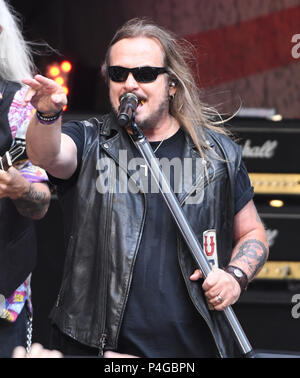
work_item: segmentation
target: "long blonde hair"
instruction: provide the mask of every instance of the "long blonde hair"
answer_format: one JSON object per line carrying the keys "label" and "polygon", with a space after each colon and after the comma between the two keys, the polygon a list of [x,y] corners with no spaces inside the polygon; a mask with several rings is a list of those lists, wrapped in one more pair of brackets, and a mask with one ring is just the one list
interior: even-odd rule
{"label": "long blonde hair", "polygon": [[216,109],[203,103],[200,98],[200,90],[197,85],[191,65],[193,59],[196,55],[194,51],[194,47],[184,39],[179,40],[173,33],[147,19],[134,18],[125,23],[116,33],[110,43],[102,68],[102,74],[108,82],[108,75],[107,70],[109,66],[111,47],[120,40],[127,38],[144,37],[153,38],[159,41],[163,49],[164,54],[165,66],[167,69],[171,80],[175,83],[177,88],[175,97],[170,103],[170,112],[182,126],[190,136],[197,147],[202,157],[206,156],[207,145],[204,133],[205,128],[210,129],[222,134],[228,134],[227,130],[222,126],[223,120]]}
{"label": "long blonde hair", "polygon": [[36,70],[32,57],[30,47],[23,37],[21,30],[21,25],[20,20],[10,5],[3,0],[0,0],[0,77],[5,80],[21,83],[22,78],[32,77]]}

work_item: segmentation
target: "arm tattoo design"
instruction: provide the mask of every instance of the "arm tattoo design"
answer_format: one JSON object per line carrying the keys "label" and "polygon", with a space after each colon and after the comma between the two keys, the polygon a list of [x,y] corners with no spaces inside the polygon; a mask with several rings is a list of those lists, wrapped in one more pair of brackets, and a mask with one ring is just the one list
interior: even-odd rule
{"label": "arm tattoo design", "polygon": [[237,253],[232,260],[231,263],[238,261],[244,263],[249,269],[250,273],[249,280],[253,279],[256,274],[264,264],[267,258],[268,254],[267,247],[260,241],[255,239],[251,239],[244,242],[239,248]]}
{"label": "arm tattoo design", "polygon": [[14,202],[18,210],[22,215],[26,217],[35,218],[39,217],[45,213],[48,207],[50,198],[45,192],[41,191],[36,191],[32,183],[30,183],[29,191],[25,193],[23,197],[13,201]]}

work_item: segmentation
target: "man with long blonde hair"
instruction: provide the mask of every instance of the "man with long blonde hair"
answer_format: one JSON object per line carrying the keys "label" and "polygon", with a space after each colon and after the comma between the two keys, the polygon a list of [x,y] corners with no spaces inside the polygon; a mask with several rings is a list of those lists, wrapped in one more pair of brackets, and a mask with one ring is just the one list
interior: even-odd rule
{"label": "man with long blonde hair", "polygon": [[[61,290],[51,316],[54,327],[55,347],[65,354],[88,355],[103,354],[108,357],[132,356],[145,357],[211,357],[236,355],[234,339],[224,319],[223,309],[237,301],[241,293],[262,267],[268,254],[265,232],[252,200],[253,192],[246,169],[242,162],[240,149],[227,135],[225,128],[215,126],[219,121],[217,112],[200,101],[199,94],[188,60],[187,49],[168,31],[145,19],[134,19],[129,21],[116,32],[108,49],[102,71],[108,86],[112,112],[102,117],[80,122],[69,122],[62,126],[61,108],[68,102],[64,90],[53,81],[39,75],[23,81],[32,88],[26,98],[37,110],[28,131],[29,154],[32,160],[46,169],[58,187],[63,204],[68,245],[65,269]],[[204,281],[160,194],[150,185],[151,177],[133,144],[130,123],[122,127],[116,122],[121,101],[133,95],[137,98],[135,120],[143,131],[161,164],[168,163],[170,182],[189,221],[214,269]]]}

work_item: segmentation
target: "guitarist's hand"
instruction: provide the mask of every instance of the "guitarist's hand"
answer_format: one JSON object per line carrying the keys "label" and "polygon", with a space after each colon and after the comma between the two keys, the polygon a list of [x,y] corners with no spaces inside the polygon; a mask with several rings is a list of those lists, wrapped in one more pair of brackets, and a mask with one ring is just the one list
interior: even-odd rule
{"label": "guitarist's hand", "polygon": [[13,200],[15,200],[22,197],[25,193],[29,191],[30,184],[22,175],[18,170],[13,167],[9,167],[8,171],[0,170],[0,198],[8,197]]}
{"label": "guitarist's hand", "polygon": [[24,102],[26,103],[30,102],[36,109],[43,113],[50,114],[54,114],[60,111],[67,103],[67,97],[65,92],[63,88],[58,84],[56,82],[41,75],[37,75],[32,79],[23,79],[22,82],[30,87],[25,97]]}
{"label": "guitarist's hand", "polygon": [[0,170],[0,198],[10,198],[14,203],[18,212],[23,216],[33,219],[41,219],[46,213],[50,203],[51,195],[48,185],[42,182],[35,183],[31,183],[25,179],[19,171],[13,167],[11,167],[6,171]]}

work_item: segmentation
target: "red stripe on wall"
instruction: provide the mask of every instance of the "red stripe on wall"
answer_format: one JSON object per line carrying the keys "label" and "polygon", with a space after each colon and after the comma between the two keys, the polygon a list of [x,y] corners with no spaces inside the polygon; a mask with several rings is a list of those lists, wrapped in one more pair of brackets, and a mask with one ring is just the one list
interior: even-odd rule
{"label": "red stripe on wall", "polygon": [[300,61],[293,58],[291,52],[293,45],[291,41],[293,34],[300,34],[300,6],[291,8],[282,11],[230,26],[184,37],[189,41],[193,43],[197,49],[197,61],[199,65],[199,85],[204,86],[215,86],[230,81],[245,77],[292,63],[300,62]]}

